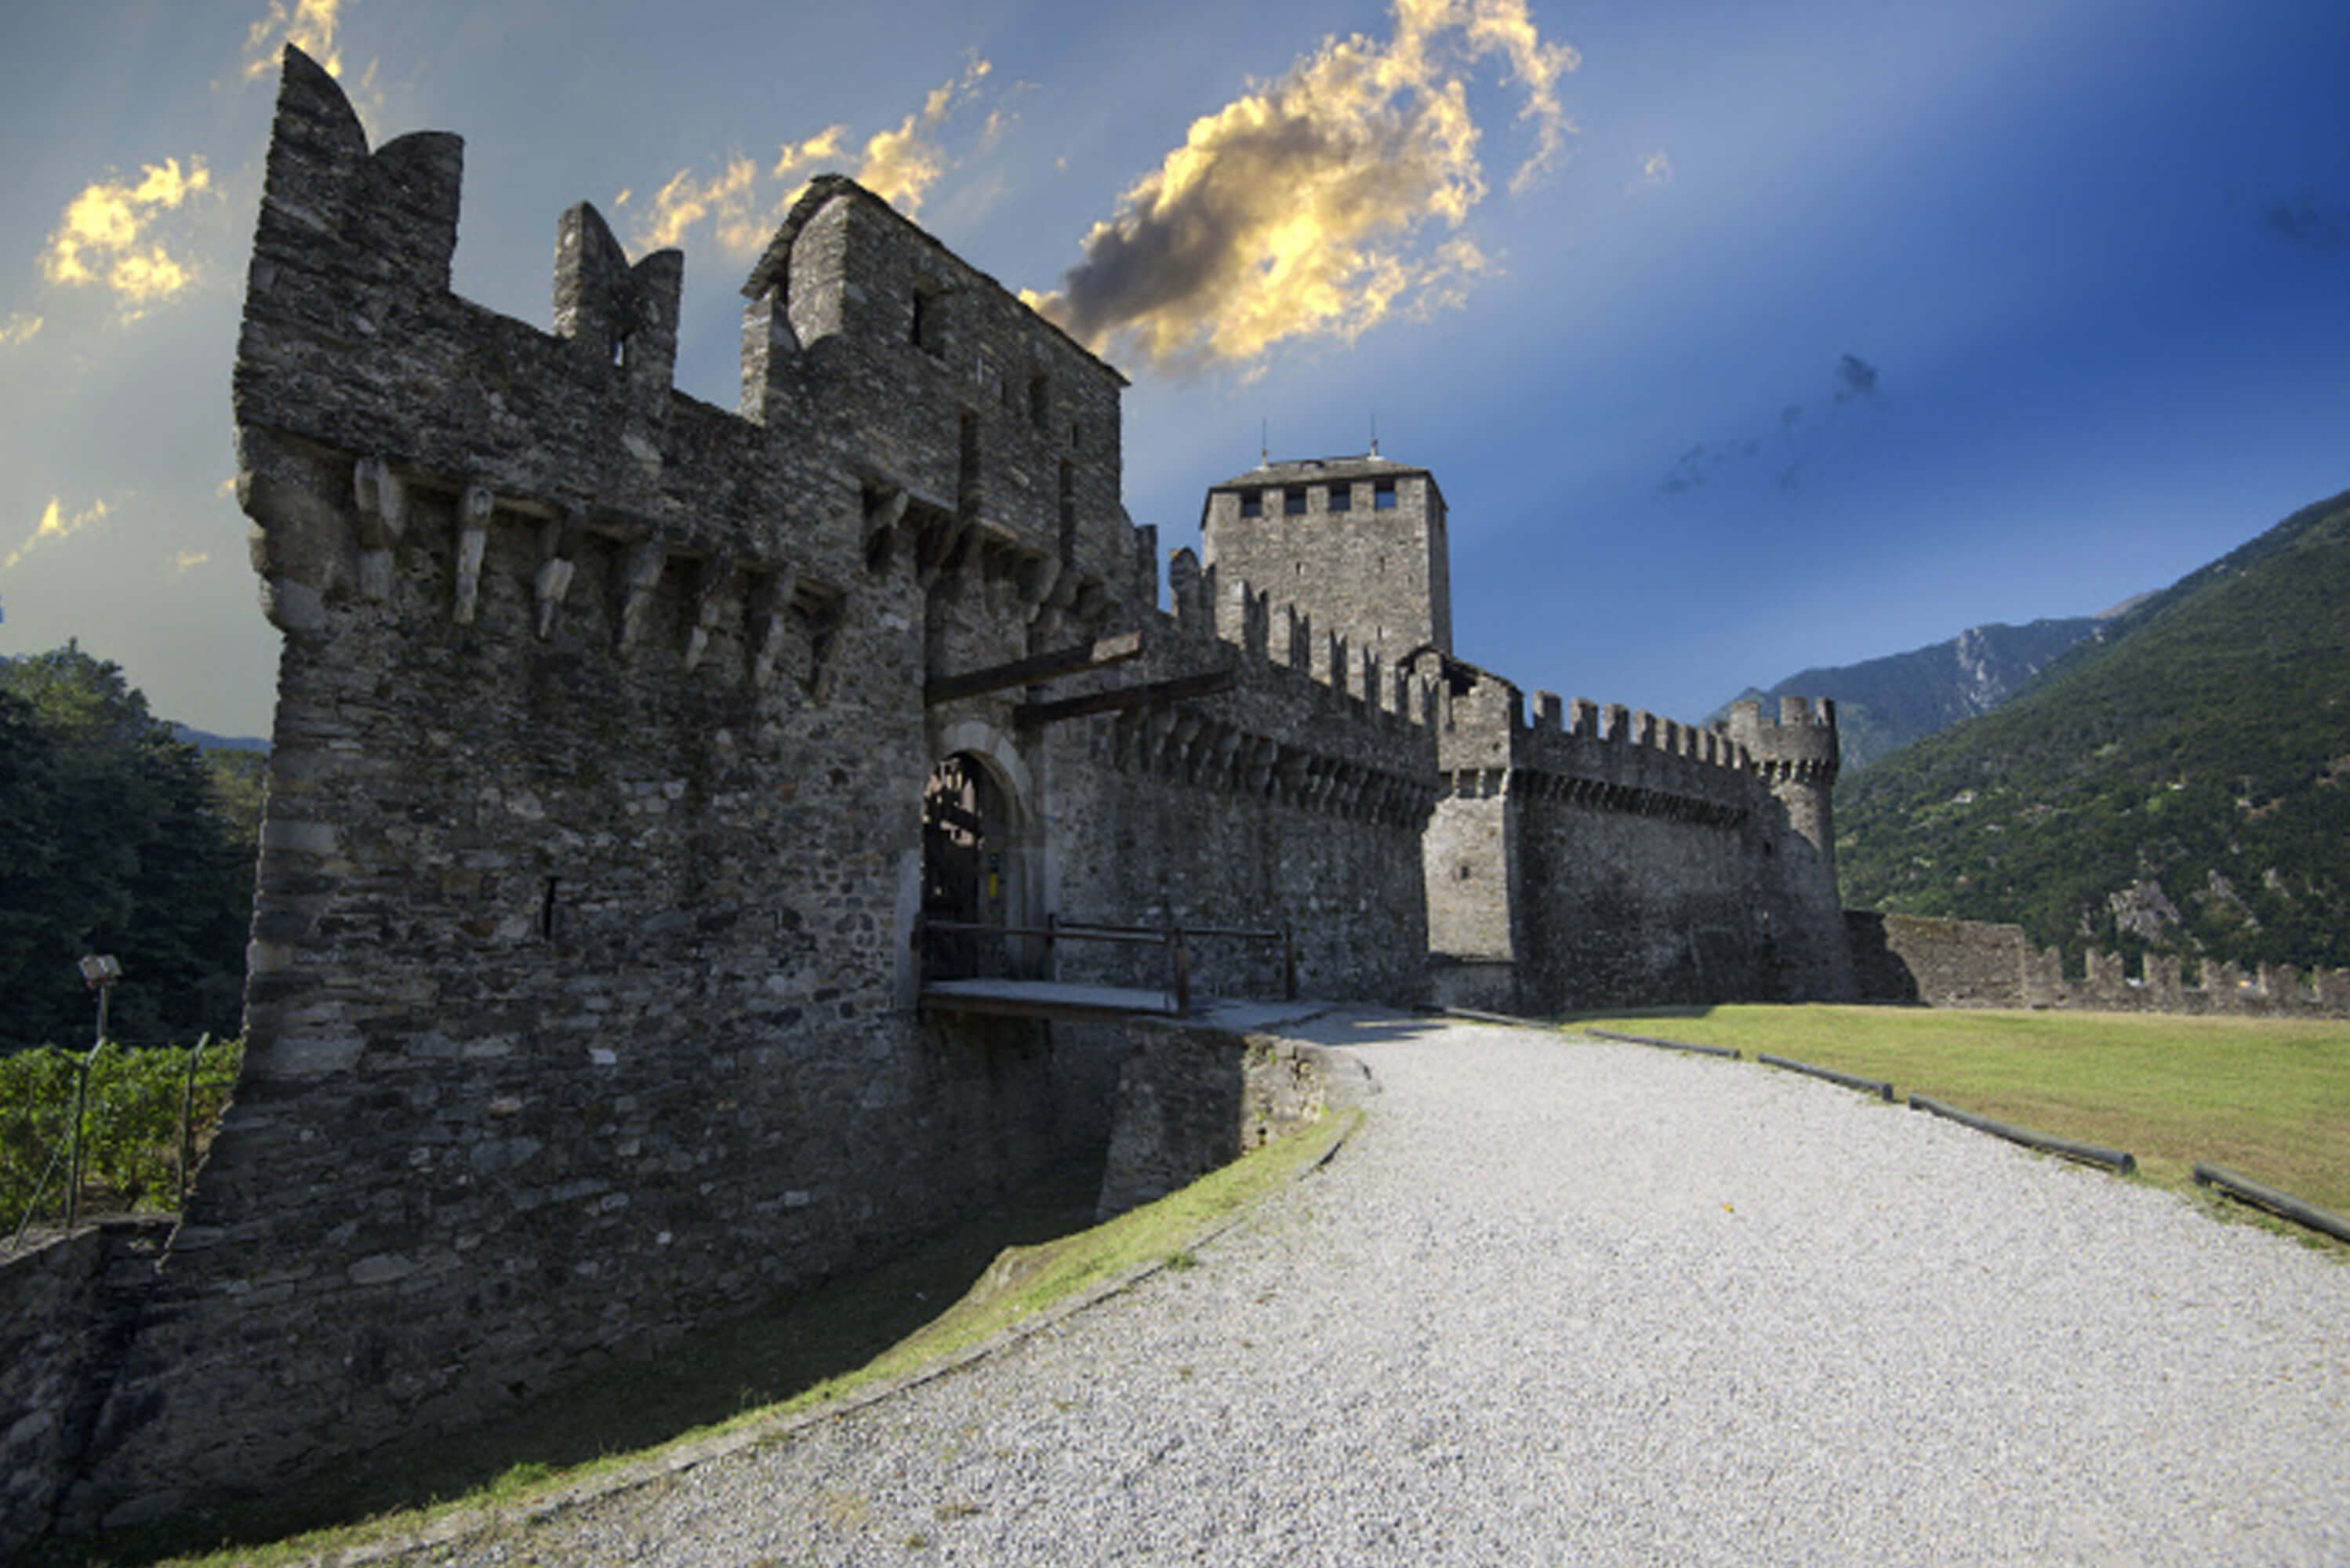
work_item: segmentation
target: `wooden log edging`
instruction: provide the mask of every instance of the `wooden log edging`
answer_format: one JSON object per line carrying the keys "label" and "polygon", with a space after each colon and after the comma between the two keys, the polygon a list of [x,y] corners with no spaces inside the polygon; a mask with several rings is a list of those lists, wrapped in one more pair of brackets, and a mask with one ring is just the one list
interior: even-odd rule
{"label": "wooden log edging", "polygon": [[1440,1016],[1512,1027],[1532,1029],[1551,1029],[1554,1025],[1543,1020],[1487,1011],[1452,1007],[1441,1007],[1434,1011]]}
{"label": "wooden log edging", "polygon": [[2129,1152],[2110,1149],[2006,1124],[1969,1113],[1914,1093],[1908,1101],[1912,1109],[1923,1110],[2018,1144],[2078,1160],[2110,1167],[2122,1175],[2134,1174],[2137,1165]]}
{"label": "wooden log edging", "polygon": [[1741,1053],[1735,1049],[1623,1033],[1596,1029],[1586,1029],[1584,1033],[1595,1038],[1620,1043],[1630,1043],[1735,1060],[1742,1059]]}
{"label": "wooden log edging", "polygon": [[1893,1086],[1889,1082],[1876,1080],[1773,1054],[1758,1053],[1756,1060],[1762,1064],[1817,1077],[1850,1088],[1874,1095],[1888,1104],[1896,1099]]}
{"label": "wooden log edging", "polygon": [[2345,1241],[2350,1241],[2350,1220],[2226,1168],[2205,1162],[2195,1163],[2192,1176],[2198,1185],[2219,1187],[2236,1197],[2310,1229],[2316,1230]]}

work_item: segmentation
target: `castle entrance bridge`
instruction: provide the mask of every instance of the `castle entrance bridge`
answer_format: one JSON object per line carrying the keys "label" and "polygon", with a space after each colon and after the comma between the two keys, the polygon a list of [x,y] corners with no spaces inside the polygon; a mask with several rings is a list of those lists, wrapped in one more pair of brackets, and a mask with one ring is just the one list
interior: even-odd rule
{"label": "castle entrance bridge", "polygon": [[[1195,945],[1232,943],[1277,944],[1282,959],[1284,1001],[1298,1001],[1296,941],[1288,930],[1185,926],[1179,922],[1161,928],[1065,921],[1050,914],[1040,927],[1017,927],[974,920],[931,919],[926,913],[913,936],[922,958],[922,982],[918,1002],[924,1012],[1110,1023],[1138,1016],[1191,1017]],[[1045,955],[1044,974],[1051,976],[1057,944],[1069,941],[1108,943],[1159,950],[1162,982],[1156,988],[1063,982],[1050,978],[1021,978],[1005,972],[957,975],[969,952],[1021,944],[1039,944]],[[956,961],[935,961],[932,953],[951,954]]]}

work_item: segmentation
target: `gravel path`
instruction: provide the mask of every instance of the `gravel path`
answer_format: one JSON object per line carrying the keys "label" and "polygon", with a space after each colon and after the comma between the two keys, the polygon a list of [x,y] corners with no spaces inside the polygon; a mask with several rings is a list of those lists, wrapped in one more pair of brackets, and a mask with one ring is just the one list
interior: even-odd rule
{"label": "gravel path", "polygon": [[1757,1067],[1484,1026],[1342,1018],[1304,1031],[1357,1048],[1383,1084],[1368,1123],[1334,1162],[1175,1270],[977,1366],[800,1435],[452,1552],[443,1560],[643,1564],[953,1563],[2350,1563],[2350,1269],[2257,1229],[2216,1222],[2180,1200],[1813,1081]]}

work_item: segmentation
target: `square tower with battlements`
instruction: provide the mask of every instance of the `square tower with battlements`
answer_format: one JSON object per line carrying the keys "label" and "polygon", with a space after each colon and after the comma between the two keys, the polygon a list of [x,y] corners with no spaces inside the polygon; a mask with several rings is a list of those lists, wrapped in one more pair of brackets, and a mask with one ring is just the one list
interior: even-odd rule
{"label": "square tower with battlements", "polygon": [[1220,594],[1243,583],[1277,612],[1284,603],[1309,619],[1317,638],[1334,634],[1391,670],[1417,649],[1431,646],[1449,655],[1452,647],[1445,503],[1430,472],[1373,454],[1266,463],[1210,488],[1202,512],[1203,565],[1214,570]]}

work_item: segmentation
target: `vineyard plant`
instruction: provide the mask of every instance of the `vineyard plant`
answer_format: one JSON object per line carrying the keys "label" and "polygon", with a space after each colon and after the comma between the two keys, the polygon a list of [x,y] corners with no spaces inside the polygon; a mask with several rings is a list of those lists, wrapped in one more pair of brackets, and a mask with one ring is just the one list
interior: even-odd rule
{"label": "vineyard plant", "polygon": [[[178,1199],[184,1105],[189,1147],[200,1158],[232,1093],[242,1059],[242,1041],[230,1041],[189,1047],[126,1048],[110,1043],[99,1049],[90,1066],[82,1115],[82,1187],[78,1208],[84,1214],[175,1208]],[[63,1218],[77,1079],[89,1054],[47,1047],[0,1057],[0,1222],[2,1244],[29,1214],[35,1223]],[[188,1066],[193,1054],[195,1069],[192,1096]]]}

